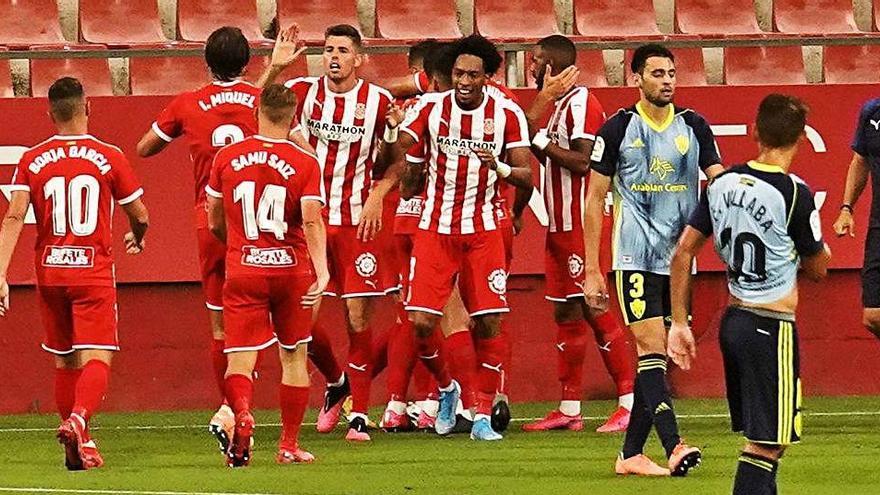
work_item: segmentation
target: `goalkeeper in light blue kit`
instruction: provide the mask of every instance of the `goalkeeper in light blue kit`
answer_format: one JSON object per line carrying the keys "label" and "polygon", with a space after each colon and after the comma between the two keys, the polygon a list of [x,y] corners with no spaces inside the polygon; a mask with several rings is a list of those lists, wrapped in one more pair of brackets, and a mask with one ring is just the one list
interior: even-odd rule
{"label": "goalkeeper in light blue kit", "polygon": [[823,240],[819,217],[810,188],[789,171],[805,129],[807,107],[795,97],[775,94],[766,97],[759,107],[756,125],[759,154],[755,160],[731,168],[720,175],[709,185],[680,240],[671,265],[672,321],[667,354],[683,369],[689,369],[695,357],[695,344],[687,319],[693,259],[710,235],[714,235],[715,249],[727,267],[730,302],[721,324],[720,337],[732,427],[745,436],[747,443],[740,456],[733,491],[734,495],[775,495],[778,461],[787,446],[801,440],[801,388],[795,314],[798,299],[797,276],[799,268],[810,280],[819,280],[826,275],[830,252]]}

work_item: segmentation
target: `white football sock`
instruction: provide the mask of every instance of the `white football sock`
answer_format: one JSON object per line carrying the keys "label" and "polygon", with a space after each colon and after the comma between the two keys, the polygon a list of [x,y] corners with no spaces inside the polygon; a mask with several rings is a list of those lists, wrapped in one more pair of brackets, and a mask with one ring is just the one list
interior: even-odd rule
{"label": "white football sock", "polygon": [[633,407],[634,399],[634,393],[629,393],[619,397],[619,406],[631,411]]}
{"label": "white football sock", "polygon": [[397,414],[401,415],[406,412],[406,405],[404,402],[396,401],[389,401],[386,410],[391,411]]}
{"label": "white football sock", "polygon": [[425,400],[417,402],[417,403],[424,413],[425,412],[428,416],[436,417],[439,411],[439,402],[435,400]]}
{"label": "white football sock", "polygon": [[575,416],[580,415],[581,411],[581,405],[580,401],[570,400],[563,400],[560,402],[559,411],[566,416]]}

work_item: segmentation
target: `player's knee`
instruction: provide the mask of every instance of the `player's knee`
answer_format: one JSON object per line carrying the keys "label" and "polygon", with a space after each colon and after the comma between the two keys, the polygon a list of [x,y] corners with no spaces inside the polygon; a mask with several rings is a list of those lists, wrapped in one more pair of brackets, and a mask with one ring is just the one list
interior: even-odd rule
{"label": "player's knee", "polygon": [[417,338],[426,338],[430,336],[435,329],[436,325],[436,317],[426,314],[417,312],[412,314],[411,320],[413,324],[415,334]]}
{"label": "player's knee", "polygon": [[872,333],[880,339],[880,310],[873,309],[871,310],[866,310],[863,314],[863,325]]}
{"label": "player's knee", "polygon": [[501,333],[501,319],[500,315],[483,315],[474,319],[474,326],[473,331],[476,338],[481,339],[488,339],[497,336]]}
{"label": "player's knee", "polygon": [[85,349],[87,350],[78,351],[79,355],[79,363],[85,364],[93,360],[97,360],[110,365],[112,361],[113,353],[112,351],[96,349]]}
{"label": "player's knee", "polygon": [[350,332],[357,333],[365,331],[368,327],[370,318],[369,307],[365,300],[359,299],[350,299],[346,301],[347,316]]}
{"label": "player's knee", "polygon": [[575,321],[582,318],[582,312],[578,303],[569,301],[565,302],[554,302],[554,319],[556,323],[562,323]]}
{"label": "player's knee", "polygon": [[745,446],[744,452],[770,459],[777,460],[781,458],[785,450],[785,447],[780,445],[760,444],[758,443],[750,442]]}
{"label": "player's knee", "polygon": [[73,353],[65,355],[55,355],[55,364],[57,369],[65,369],[70,370],[78,368],[78,361],[76,355]]}

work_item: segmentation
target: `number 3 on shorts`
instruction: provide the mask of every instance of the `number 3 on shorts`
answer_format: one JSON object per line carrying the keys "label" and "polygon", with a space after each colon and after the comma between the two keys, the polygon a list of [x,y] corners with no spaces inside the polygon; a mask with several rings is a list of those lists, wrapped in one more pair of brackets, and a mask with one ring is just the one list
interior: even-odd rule
{"label": "number 3 on shorts", "polygon": [[640,273],[632,273],[629,277],[629,282],[632,287],[629,291],[629,296],[633,299],[641,299],[644,295],[644,275]]}

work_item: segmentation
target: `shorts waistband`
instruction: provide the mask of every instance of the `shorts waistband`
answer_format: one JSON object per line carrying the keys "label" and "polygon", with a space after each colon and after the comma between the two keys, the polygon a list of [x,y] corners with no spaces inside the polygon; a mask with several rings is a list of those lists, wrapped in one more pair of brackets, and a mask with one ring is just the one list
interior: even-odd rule
{"label": "shorts waistband", "polygon": [[730,305],[729,308],[732,309],[751,313],[757,316],[767,318],[795,323],[795,314],[791,313],[780,312],[759,308],[736,305]]}

